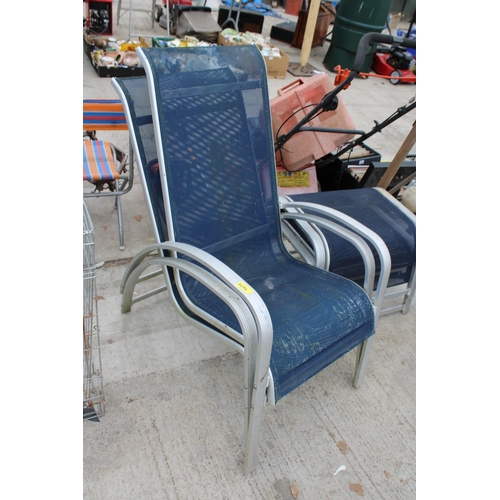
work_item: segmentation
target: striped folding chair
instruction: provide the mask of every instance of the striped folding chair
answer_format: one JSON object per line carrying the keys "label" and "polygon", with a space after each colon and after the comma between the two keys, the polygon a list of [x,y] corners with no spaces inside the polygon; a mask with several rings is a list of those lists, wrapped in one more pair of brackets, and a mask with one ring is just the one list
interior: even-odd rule
{"label": "striped folding chair", "polygon": [[130,147],[128,155],[109,142],[97,138],[97,131],[113,131],[128,130],[126,120],[121,102],[116,99],[88,99],[83,101],[83,180],[89,182],[92,186],[92,191],[84,193],[84,197],[114,196],[118,219],[119,239],[120,249],[124,250],[123,220],[121,206],[121,196],[131,190],[133,183],[133,152]]}

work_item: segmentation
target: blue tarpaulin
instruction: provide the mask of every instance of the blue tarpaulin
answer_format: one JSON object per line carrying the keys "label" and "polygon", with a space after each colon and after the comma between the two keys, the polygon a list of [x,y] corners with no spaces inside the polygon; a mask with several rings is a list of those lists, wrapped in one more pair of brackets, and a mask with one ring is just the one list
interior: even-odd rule
{"label": "blue tarpaulin", "polygon": [[[255,11],[261,13],[266,16],[271,16],[281,18],[285,18],[281,14],[264,4],[263,4],[261,0],[256,0],[254,1],[246,1],[248,2],[243,1],[243,5],[242,8],[246,10]],[[230,7],[234,0],[221,0],[221,3]],[[233,6],[233,10],[237,10],[239,2],[234,2]]]}

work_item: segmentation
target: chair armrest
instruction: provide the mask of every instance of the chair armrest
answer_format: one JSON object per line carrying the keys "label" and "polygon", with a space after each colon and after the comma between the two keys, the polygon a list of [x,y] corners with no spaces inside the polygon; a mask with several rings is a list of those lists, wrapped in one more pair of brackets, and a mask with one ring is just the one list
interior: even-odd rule
{"label": "chair armrest", "polygon": [[[240,276],[222,262],[203,250],[187,244],[176,242],[164,242],[147,247],[133,258],[124,275],[120,289],[122,295],[122,313],[128,312],[131,308],[133,292],[136,284],[142,273],[151,265],[166,266],[188,274],[208,288],[229,306],[235,315],[242,329],[241,337],[231,330],[220,321],[210,322],[215,326],[229,336],[242,347],[245,363],[245,387],[257,389],[248,391],[248,398],[245,404],[249,410],[254,406],[255,398],[263,397],[261,393],[267,389],[273,337],[273,327],[268,309],[260,295]],[[177,254],[186,255],[196,262],[191,262],[178,258]],[[163,249],[173,253],[168,257],[161,256]],[[153,253],[157,253],[160,257],[146,258]],[[210,319],[204,315],[205,320]]]}
{"label": "chair armrest", "polygon": [[[365,263],[365,281],[364,286],[365,290],[373,301],[375,308],[376,320],[379,317],[391,269],[391,257],[385,242],[373,231],[349,216],[337,210],[317,204],[306,202],[297,202],[283,195],[280,199],[280,208],[284,211],[281,218],[293,218],[311,223],[329,230],[350,241],[358,248]],[[374,290],[375,265],[372,253],[365,241],[366,247],[359,244],[353,233],[370,242],[374,247],[379,257],[381,266],[377,289]],[[340,223],[346,227],[331,223],[331,220]],[[317,213],[319,217],[312,214],[309,212]],[[366,249],[368,250],[369,257],[367,256]]]}
{"label": "chair armrest", "polygon": [[358,250],[364,262],[365,268],[365,278],[363,288],[371,298],[374,286],[375,270],[375,263],[372,252],[364,239],[347,229],[324,218],[302,212],[294,211],[292,212],[284,212],[280,215],[282,219],[291,219],[300,221],[304,221],[313,226],[320,226],[329,230],[353,244]]}
{"label": "chair armrest", "polygon": [[270,316],[266,306],[259,294],[251,288],[245,280],[231,269],[225,264],[208,253],[191,245],[183,243],[169,241],[149,246],[136,255],[129,265],[123,277],[120,291],[123,295],[126,287],[126,284],[135,268],[139,266],[147,256],[154,252],[159,253],[164,250],[185,255],[193,259],[202,266],[207,268],[216,276],[246,304],[255,316],[259,318],[258,325],[260,324],[260,330],[265,331],[269,329],[272,333],[272,326]]}

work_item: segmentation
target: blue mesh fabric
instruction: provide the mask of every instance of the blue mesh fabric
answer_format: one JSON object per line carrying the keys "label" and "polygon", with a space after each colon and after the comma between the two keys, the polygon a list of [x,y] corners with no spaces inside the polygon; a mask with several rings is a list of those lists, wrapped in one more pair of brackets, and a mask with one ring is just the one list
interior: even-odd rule
{"label": "blue mesh fabric", "polygon": [[127,99],[123,106],[130,112],[132,123],[128,127],[137,139],[138,153],[136,160],[137,166],[140,170],[145,181],[145,186],[151,206],[159,241],[164,241],[168,240],[162,190],[160,181],[158,157],[154,134],[150,99],[147,84],[147,80],[145,76],[140,77],[120,78],[115,79]]}
{"label": "blue mesh fabric", "polygon": [[[331,191],[290,196],[294,201],[315,203],[337,210],[350,216],[375,232],[384,240],[390,253],[392,263],[389,286],[393,286],[408,282],[412,269],[416,263],[416,226],[409,217],[375,188]],[[330,271],[353,280],[359,283],[363,283],[364,267],[359,258],[359,253],[352,245],[341,238],[326,230],[323,231],[330,247]],[[380,262],[375,252],[378,279],[380,268]]]}
{"label": "blue mesh fabric", "polygon": [[[181,49],[143,49],[144,54],[152,68],[165,164],[159,167],[165,171],[169,202],[165,212],[171,220],[169,238],[201,248],[218,258],[240,275],[261,295],[269,310],[275,328],[271,364],[277,400],[289,392],[374,333],[373,307],[364,292],[356,283],[297,261],[287,253],[281,239],[277,189],[266,73],[264,62],[256,46],[243,47],[216,47]],[[236,330],[241,330],[232,313],[224,303],[189,276],[181,275],[181,285],[192,302]]]}

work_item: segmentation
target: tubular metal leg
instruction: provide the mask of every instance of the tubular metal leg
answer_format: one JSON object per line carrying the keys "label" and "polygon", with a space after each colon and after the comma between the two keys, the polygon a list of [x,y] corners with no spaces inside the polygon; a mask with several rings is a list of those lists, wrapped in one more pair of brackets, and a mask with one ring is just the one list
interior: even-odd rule
{"label": "tubular metal leg", "polygon": [[116,196],[116,203],[115,203],[117,210],[118,222],[119,238],[119,242],[120,250],[124,250],[125,249],[124,242],[124,236],[123,221],[121,205],[121,196]]}
{"label": "tubular metal leg", "polygon": [[[132,10],[135,10],[148,13],[148,14],[151,13],[152,25],[154,29],[155,14],[156,0],[152,0],[152,5],[151,10],[141,9],[132,9],[132,0],[128,9],[124,9],[124,12],[127,11],[129,12],[129,16],[131,16]],[[122,0],[118,0],[117,9],[116,20],[116,24],[119,25],[119,21],[121,16],[120,11],[122,10],[121,3],[122,5]]]}
{"label": "tubular metal leg", "polygon": [[357,349],[357,355],[355,372],[353,384],[356,388],[360,386],[363,380],[366,370],[368,363],[368,361],[372,346],[374,337],[373,335],[360,344]]}
{"label": "tubular metal leg", "polygon": [[251,407],[247,409],[247,421],[245,443],[245,453],[244,472],[247,474],[255,470],[258,464],[258,457],[259,445],[264,409],[266,401],[267,375],[252,389],[252,402]]}
{"label": "tubular metal leg", "polygon": [[119,25],[120,16],[121,4],[121,0],[118,0],[117,8],[116,19],[116,24]]}
{"label": "tubular metal leg", "polygon": [[228,24],[232,24],[233,25],[235,30],[238,31],[238,27],[239,19],[243,2],[241,0],[239,3],[237,11],[236,19],[233,19],[231,16],[233,10],[234,0],[232,0],[228,14],[228,18],[226,20],[221,26],[222,29],[226,28]]}
{"label": "tubular metal leg", "polygon": [[408,295],[404,298],[403,305],[401,313],[406,314],[409,312],[413,299],[416,293],[416,267],[414,267],[408,284],[409,291]]}

